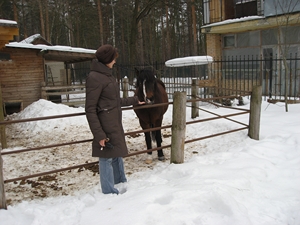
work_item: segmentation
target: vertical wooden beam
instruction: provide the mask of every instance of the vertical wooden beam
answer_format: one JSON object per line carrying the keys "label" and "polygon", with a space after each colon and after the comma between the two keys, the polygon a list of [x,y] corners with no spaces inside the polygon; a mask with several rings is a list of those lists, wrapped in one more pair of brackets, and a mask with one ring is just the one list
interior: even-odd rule
{"label": "vertical wooden beam", "polygon": [[127,98],[129,95],[128,96],[129,86],[129,79],[126,77],[124,77],[123,80],[123,98]]}
{"label": "vertical wooden beam", "polygon": [[172,129],[171,150],[171,157],[170,162],[179,164],[184,162],[184,145],[185,141],[186,125],[186,92],[175,92],[174,94],[173,107],[173,112]]}
{"label": "vertical wooden beam", "polygon": [[[1,151],[0,154],[0,209],[7,209],[5,194],[4,186],[3,169],[3,162],[1,154]],[[5,131],[5,125],[1,125],[0,127],[1,131],[1,141],[2,149],[7,148],[6,136]],[[0,85],[0,121],[4,121],[3,103],[2,98],[1,83]]]}
{"label": "vertical wooden beam", "polygon": [[253,86],[250,103],[250,110],[249,123],[249,127],[248,136],[253,139],[258,140],[259,140],[260,120],[261,113],[262,93],[262,87],[261,85],[259,86]]}
{"label": "vertical wooden beam", "polygon": [[192,103],[191,118],[195,118],[199,116],[198,101],[196,101],[197,99],[197,95],[198,91],[197,91],[199,87],[198,86],[198,80],[196,79],[192,79],[192,91],[191,89],[192,101],[193,99]]}
{"label": "vertical wooden beam", "polygon": [[[5,125],[1,125],[0,128],[1,137],[1,141],[2,149],[8,148],[7,147],[6,134],[5,129]],[[4,121],[4,107],[2,97],[1,83],[0,85],[0,121]]]}

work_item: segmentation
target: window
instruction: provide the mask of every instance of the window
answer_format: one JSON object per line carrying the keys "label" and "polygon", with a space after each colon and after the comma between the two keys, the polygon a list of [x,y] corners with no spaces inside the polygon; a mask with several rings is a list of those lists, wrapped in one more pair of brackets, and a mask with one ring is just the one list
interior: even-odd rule
{"label": "window", "polygon": [[0,52],[0,61],[4,61],[11,60],[10,55],[10,54],[2,52]]}
{"label": "window", "polygon": [[261,31],[262,41],[262,45],[273,45],[278,44],[278,33],[277,29],[270,29],[268,30],[263,30]]}
{"label": "window", "polygon": [[224,48],[233,47],[235,47],[235,36],[233,35],[229,35],[231,36],[224,36],[223,38]]}
{"label": "window", "polygon": [[241,33],[237,34],[237,47],[244,47],[255,46],[259,46],[260,44],[260,32],[258,31],[251,31],[253,32],[249,32]]}
{"label": "window", "polygon": [[235,12],[236,18],[239,18],[248,16],[257,15],[257,0],[235,0]]}

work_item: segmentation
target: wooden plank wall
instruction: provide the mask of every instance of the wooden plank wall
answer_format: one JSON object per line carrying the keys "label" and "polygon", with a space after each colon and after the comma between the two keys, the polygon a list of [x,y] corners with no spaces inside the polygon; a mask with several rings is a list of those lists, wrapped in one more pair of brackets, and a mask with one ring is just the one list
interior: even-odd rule
{"label": "wooden plank wall", "polygon": [[8,61],[0,61],[0,81],[2,92],[3,102],[12,102],[21,101],[24,108],[30,104],[40,99],[41,97],[41,84],[44,80],[44,61],[43,57],[37,55],[38,51],[32,49],[10,48],[5,48],[0,51],[9,53],[12,60]]}
{"label": "wooden plank wall", "polygon": [[210,3],[210,23],[220,22],[222,19],[222,4],[224,0],[220,1],[221,0],[211,0]]}

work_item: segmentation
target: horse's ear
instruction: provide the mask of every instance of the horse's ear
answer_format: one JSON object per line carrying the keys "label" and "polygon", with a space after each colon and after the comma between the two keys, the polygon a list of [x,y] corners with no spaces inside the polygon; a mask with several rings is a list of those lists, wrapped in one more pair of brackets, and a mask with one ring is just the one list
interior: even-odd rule
{"label": "horse's ear", "polygon": [[134,69],[137,76],[140,72],[140,69],[139,71],[136,67]]}

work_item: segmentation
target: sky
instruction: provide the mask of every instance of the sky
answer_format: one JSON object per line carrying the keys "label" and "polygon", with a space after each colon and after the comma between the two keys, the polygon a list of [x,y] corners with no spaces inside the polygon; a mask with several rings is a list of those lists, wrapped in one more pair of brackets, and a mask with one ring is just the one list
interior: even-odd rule
{"label": "sky", "polygon": [[[54,180],[40,182],[36,187],[27,183],[23,185],[19,182],[5,184],[7,198],[9,202],[8,210],[0,210],[0,225],[51,225],[55,224],[66,225],[104,224],[133,225],[162,225],[166,224],[181,225],[300,225],[300,104],[289,104],[289,112],[285,112],[284,103],[270,104],[263,100],[261,111],[260,140],[249,139],[245,130],[221,136],[185,144],[185,159],[183,164],[170,164],[170,149],[165,149],[166,161],[162,162],[157,160],[157,155],[153,153],[153,162],[150,166],[144,163],[146,154],[125,158],[124,162],[127,179],[127,191],[122,195],[102,194],[99,182],[99,174],[86,169],[57,174]],[[7,127],[8,142],[9,148],[1,151],[5,152],[39,144],[49,144],[67,139],[78,140],[92,138],[84,115],[77,117],[11,125]],[[67,146],[63,154],[60,149],[8,155],[3,155],[5,179],[27,175],[36,171],[46,171],[85,162],[98,161],[91,157],[91,145],[87,144]],[[40,99],[27,107],[22,112],[11,115],[7,119],[18,119],[83,112],[83,108],[74,108]],[[186,140],[192,139],[240,127],[240,125],[224,119],[213,120],[186,126]],[[137,118],[132,110],[123,110],[123,125],[126,132],[140,129]],[[126,137],[128,149],[132,152],[146,149],[143,135]],[[201,108],[220,115],[224,115],[239,112],[207,103],[200,103]],[[191,121],[215,116],[200,110],[198,118],[191,119],[191,108],[187,106],[186,120]],[[170,105],[164,117],[163,125],[172,124],[172,105]],[[171,139],[171,130],[163,129],[163,145],[169,144]],[[248,114],[231,118],[244,123],[248,123]],[[249,98],[244,98],[245,106],[236,106],[237,101],[232,101],[235,107],[250,109]]]}

